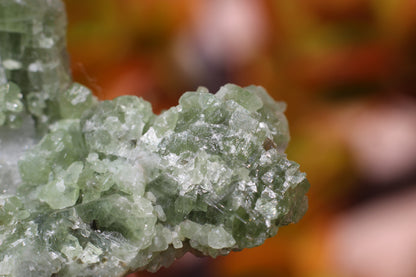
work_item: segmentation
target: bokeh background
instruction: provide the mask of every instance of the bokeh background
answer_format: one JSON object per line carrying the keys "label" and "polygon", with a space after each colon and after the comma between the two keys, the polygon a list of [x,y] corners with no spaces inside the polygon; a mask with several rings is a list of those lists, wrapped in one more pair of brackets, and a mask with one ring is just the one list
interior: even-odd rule
{"label": "bokeh background", "polygon": [[264,245],[215,259],[196,258],[189,254],[167,269],[162,269],[157,274],[139,273],[130,276],[149,276],[301,277],[416,277],[416,0],[116,0],[67,0],[68,21],[68,43],[74,79],[91,88],[100,99],[110,99],[123,94],[133,94],[150,101],[156,113],[176,104],[181,94],[202,85],[214,92],[223,84],[230,82],[242,85],[263,85],[274,98],[288,103],[287,115],[290,123],[292,140],[287,150],[289,159],[297,161],[306,173],[311,184],[309,195],[310,208],[300,223],[282,228],[276,237],[267,240]]}

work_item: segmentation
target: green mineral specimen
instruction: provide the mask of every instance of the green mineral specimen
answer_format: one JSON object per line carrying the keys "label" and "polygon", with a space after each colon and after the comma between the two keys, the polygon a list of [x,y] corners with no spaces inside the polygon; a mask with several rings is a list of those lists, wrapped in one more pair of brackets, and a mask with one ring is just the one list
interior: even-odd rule
{"label": "green mineral specimen", "polygon": [[[118,276],[137,269],[157,270],[161,265],[168,265],[176,258],[191,250],[214,257],[231,251],[260,245],[267,238],[275,235],[279,226],[298,221],[306,211],[307,205],[305,194],[309,185],[298,165],[288,160],[281,150],[288,142],[287,124],[282,113],[285,105],[274,102],[261,87],[240,88],[234,85],[225,85],[216,95],[204,92],[187,92],[180,98],[180,104],[157,116],[152,113],[150,104],[137,97],[123,96],[111,101],[100,102],[84,113],[80,119],[63,119],[51,126],[51,131],[19,161],[22,182],[17,196],[4,197],[0,215],[2,243],[0,247],[0,274],[19,276],[30,273],[34,276],[49,276],[54,273],[58,276]],[[43,257],[35,263],[22,264],[28,252]]]}
{"label": "green mineral specimen", "polygon": [[25,111],[33,115],[40,130],[45,130],[48,124],[59,118],[58,105],[58,95],[68,88],[71,83],[65,37],[66,18],[63,2],[55,0],[0,0],[0,85],[7,80],[18,84],[25,101],[25,108],[21,113]]}
{"label": "green mineral specimen", "polygon": [[[151,104],[135,96],[123,96],[110,101],[98,102],[87,88],[70,81],[63,52],[64,16],[62,3],[58,0],[0,0],[0,58],[3,62],[0,68],[0,124],[0,161],[0,255],[0,276],[122,276],[136,270],[156,271],[162,266],[168,266],[177,258],[189,251],[213,257],[227,254],[231,251],[261,245],[266,239],[275,235],[279,227],[298,221],[306,211],[308,182],[297,163],[287,160],[284,150],[289,140],[288,126],[284,113],[285,105],[272,99],[263,88],[255,86],[242,88],[231,84],[225,85],[215,94],[211,94],[204,88],[185,93],[179,100],[179,105],[157,115],[153,114]],[[37,144],[30,127],[33,123],[27,114],[36,119],[38,129],[47,126],[49,130]],[[27,129],[32,140],[24,146],[16,148],[22,129]],[[7,157],[20,156],[25,153],[18,163],[17,178],[17,162],[6,164]],[[30,68],[34,60],[43,69],[34,75]],[[15,127],[20,115],[24,126],[12,131],[4,128]]]}

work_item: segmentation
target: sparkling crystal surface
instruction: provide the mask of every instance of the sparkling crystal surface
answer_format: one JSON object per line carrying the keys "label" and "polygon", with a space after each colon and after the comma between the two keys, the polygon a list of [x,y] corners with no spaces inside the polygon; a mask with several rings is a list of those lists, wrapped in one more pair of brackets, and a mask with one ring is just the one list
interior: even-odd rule
{"label": "sparkling crystal surface", "polygon": [[[296,163],[288,160],[281,150],[288,142],[287,124],[282,113],[285,105],[273,101],[261,87],[240,88],[234,85],[225,85],[216,95],[205,92],[188,92],[181,97],[178,105],[157,116],[152,113],[150,104],[137,97],[127,96],[94,104],[81,118],[62,119],[51,126],[51,131],[19,161],[22,183],[18,189],[18,196],[4,196],[0,218],[3,223],[0,234],[3,238],[0,248],[1,270],[7,264],[11,271],[2,274],[23,270],[21,261],[28,253],[44,253],[32,271],[38,276],[56,273],[60,276],[88,276],[92,271],[99,276],[116,276],[135,269],[157,270],[161,265],[167,265],[187,251],[194,251],[214,257],[231,251],[260,245],[267,238],[275,235],[279,227],[299,220],[306,210],[307,204],[305,194],[309,185]],[[62,101],[70,107],[71,101]]]}
{"label": "sparkling crystal surface", "polygon": [[0,276],[122,276],[134,270],[156,271],[162,266],[168,266],[177,258],[189,251],[214,257],[227,254],[231,251],[260,245],[268,238],[275,235],[279,227],[298,221],[306,211],[308,182],[296,163],[287,159],[284,152],[289,140],[288,124],[284,115],[285,104],[273,100],[262,87],[252,86],[243,88],[229,83],[212,95],[204,88],[185,93],[179,100],[179,105],[155,116],[151,104],[135,96],[123,96],[110,101],[98,101],[85,86],[71,82],[66,64],[64,37],[65,16],[62,3],[57,0],[0,0]]}

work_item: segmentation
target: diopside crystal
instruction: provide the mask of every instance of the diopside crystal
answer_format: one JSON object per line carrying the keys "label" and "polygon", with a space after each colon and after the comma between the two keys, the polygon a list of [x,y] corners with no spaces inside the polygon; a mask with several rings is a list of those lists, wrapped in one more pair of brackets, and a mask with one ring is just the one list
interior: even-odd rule
{"label": "diopside crystal", "polygon": [[[229,84],[224,86],[215,94],[211,94],[204,88],[185,93],[180,99],[178,105],[158,115],[154,114],[150,103],[134,96],[123,96],[110,101],[97,101],[88,89],[70,81],[64,48],[64,27],[65,17],[62,3],[58,0],[0,0],[0,126],[0,226],[0,276],[122,276],[132,271],[144,269],[154,272],[162,266],[166,266],[189,251],[214,257],[245,248],[257,246],[276,233],[279,227],[298,221],[306,211],[308,182],[296,163],[287,159],[284,152],[289,140],[288,124],[284,115],[285,105],[272,99],[262,87],[252,86],[243,88]],[[35,129],[48,131],[40,140]]]}
{"label": "diopside crystal", "polygon": [[19,164],[22,181],[19,197],[4,197],[0,218],[4,223],[0,232],[4,242],[0,246],[0,269],[8,267],[10,271],[1,274],[16,274],[26,266],[20,262],[29,251],[44,255],[35,267],[27,265],[26,271],[41,276],[56,273],[60,276],[89,276],[93,271],[95,276],[121,275],[131,270],[146,269],[153,271],[191,250],[214,257],[231,251],[260,245],[267,238],[275,235],[279,226],[298,221],[307,209],[306,194],[309,184],[296,163],[288,160],[282,150],[288,142],[287,124],[282,113],[285,105],[273,101],[261,87],[240,88],[234,85],[225,85],[216,95],[204,92],[187,92],[180,98],[180,104],[157,116],[152,113],[150,104],[137,97],[125,96],[96,104],[79,119],[63,119],[51,126],[51,130],[38,144],[28,151]]}

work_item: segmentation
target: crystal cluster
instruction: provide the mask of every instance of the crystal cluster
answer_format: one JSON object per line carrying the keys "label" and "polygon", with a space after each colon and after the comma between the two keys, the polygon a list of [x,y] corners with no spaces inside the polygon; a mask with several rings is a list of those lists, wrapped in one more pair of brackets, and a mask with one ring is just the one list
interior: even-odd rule
{"label": "crystal cluster", "polygon": [[[0,126],[7,125],[15,128],[19,126],[25,114],[30,114],[35,120],[39,129],[45,130],[49,123],[59,118],[57,106],[59,93],[68,88],[71,82],[66,50],[65,33],[66,20],[64,6],[61,1],[51,0],[0,0],[0,104]],[[22,97],[27,105],[22,105]],[[13,83],[18,84],[20,88],[16,87]]]}
{"label": "crystal cluster", "polygon": [[[62,48],[65,18],[61,1],[55,0],[0,0],[0,80],[0,124],[0,185],[3,192],[0,196],[0,276],[122,276],[132,271],[143,269],[155,271],[162,266],[167,266],[188,251],[214,257],[245,248],[257,246],[276,233],[279,227],[300,220],[307,208],[308,182],[296,163],[288,160],[283,152],[289,140],[288,124],[284,115],[285,104],[274,101],[261,87],[252,86],[243,88],[231,84],[223,86],[216,94],[211,94],[204,88],[185,93],[179,100],[179,105],[157,115],[153,114],[151,104],[135,96],[123,96],[110,101],[97,101],[88,89],[70,81]],[[30,69],[35,59],[42,70],[35,73]],[[35,124],[39,135],[47,125],[48,131],[40,140],[35,133]],[[20,116],[23,125],[20,129],[13,119]],[[15,49],[10,43],[20,46]],[[17,138],[27,136],[23,141]]]}

